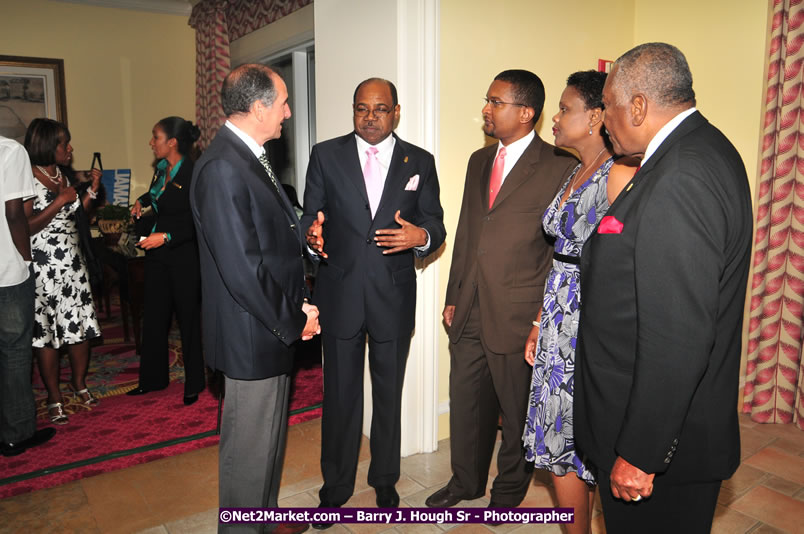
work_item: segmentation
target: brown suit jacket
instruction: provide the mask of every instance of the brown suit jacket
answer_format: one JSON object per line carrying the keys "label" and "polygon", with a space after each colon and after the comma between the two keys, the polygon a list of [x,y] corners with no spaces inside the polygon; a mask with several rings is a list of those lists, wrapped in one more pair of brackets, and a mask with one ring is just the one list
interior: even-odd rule
{"label": "brown suit jacket", "polygon": [[476,294],[480,305],[483,340],[493,352],[509,354],[524,350],[524,344],[542,304],[545,279],[551,265],[553,249],[541,227],[542,215],[577,162],[572,155],[541,140],[537,134],[506,178],[492,208],[488,210],[488,194],[490,175],[497,148],[497,143],[473,152],[469,160],[446,297],[446,305],[456,305],[452,326],[448,329],[450,340],[454,343],[460,339]]}

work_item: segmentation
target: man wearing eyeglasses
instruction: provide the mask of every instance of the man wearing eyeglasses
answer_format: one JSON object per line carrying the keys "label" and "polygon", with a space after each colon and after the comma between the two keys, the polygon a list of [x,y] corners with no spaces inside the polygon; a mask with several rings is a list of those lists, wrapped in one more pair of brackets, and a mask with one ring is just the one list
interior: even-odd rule
{"label": "man wearing eyeglasses", "polygon": [[[307,174],[302,225],[307,229],[307,243],[319,255],[320,263],[312,300],[320,308],[324,357],[324,393],[321,465],[324,483],[320,491],[321,507],[336,507],[345,504],[354,490],[362,426],[364,347],[368,338],[372,390],[371,459],[367,481],[376,491],[378,507],[396,507],[400,500],[395,488],[400,472],[400,417],[402,385],[415,314],[416,288],[415,258],[426,256],[441,247],[446,234],[433,155],[392,134],[401,114],[395,86],[387,80],[372,78],[359,83],[353,96],[353,133],[314,145]],[[319,529],[330,524],[316,524]]]}
{"label": "man wearing eyeglasses", "polygon": [[452,479],[426,500],[427,506],[441,508],[484,496],[500,413],[502,417],[502,443],[497,457],[498,472],[491,489],[490,507],[516,507],[526,495],[532,470],[526,462],[520,440],[526,416],[531,370],[522,358],[526,340],[541,307],[545,279],[551,264],[553,250],[541,230],[541,216],[578,160],[538,138],[533,129],[542,111],[545,94],[542,82],[534,73],[523,70],[508,70],[497,75],[487,92],[483,109],[484,133],[499,142],[474,152],[469,159],[461,211],[458,224],[443,316],[451,340],[450,421]]}

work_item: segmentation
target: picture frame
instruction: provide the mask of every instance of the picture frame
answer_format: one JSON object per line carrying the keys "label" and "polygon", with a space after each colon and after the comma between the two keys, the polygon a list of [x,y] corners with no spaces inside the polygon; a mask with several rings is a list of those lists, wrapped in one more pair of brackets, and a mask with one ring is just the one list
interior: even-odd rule
{"label": "picture frame", "polygon": [[23,142],[28,125],[35,117],[46,117],[67,124],[67,117],[63,59],[14,56],[0,55],[0,135]]}

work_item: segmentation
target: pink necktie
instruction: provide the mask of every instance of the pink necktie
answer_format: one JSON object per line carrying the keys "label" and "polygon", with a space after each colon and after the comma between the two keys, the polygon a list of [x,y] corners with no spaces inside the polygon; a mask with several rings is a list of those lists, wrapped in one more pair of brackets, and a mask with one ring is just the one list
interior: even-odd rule
{"label": "pink necktie", "polygon": [[496,158],[491,172],[489,192],[489,210],[492,207],[501,187],[504,165],[504,160],[506,153],[505,147],[501,147]]}
{"label": "pink necktie", "polygon": [[363,171],[365,183],[369,201],[372,218],[374,218],[377,209],[382,195],[383,187],[383,182],[379,162],[376,156],[378,149],[372,145],[366,150],[367,160]]}

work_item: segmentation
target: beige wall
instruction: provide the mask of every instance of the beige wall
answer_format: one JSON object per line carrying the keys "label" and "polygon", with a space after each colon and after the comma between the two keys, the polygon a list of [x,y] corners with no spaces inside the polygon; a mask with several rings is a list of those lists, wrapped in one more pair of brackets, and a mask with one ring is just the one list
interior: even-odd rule
{"label": "beige wall", "polygon": [[[649,41],[665,41],[676,45],[686,54],[692,70],[699,109],[730,138],[742,155],[751,181],[756,176],[767,3],[759,1],[708,0],[680,0],[670,3],[651,0],[577,0],[569,4],[563,0],[510,0],[491,4],[478,0],[441,0],[441,50],[439,170],[448,236],[446,257],[450,259],[468,156],[487,141],[481,130],[481,100],[494,75],[505,68],[524,68],[537,72],[546,86],[545,112],[536,130],[544,139],[552,142],[550,118],[555,112],[567,75],[578,70],[596,68],[598,58],[613,60],[636,44]],[[439,347],[439,398],[443,406],[448,400],[449,354],[446,333],[442,331]],[[441,302],[446,292],[450,261],[441,263]],[[439,417],[439,439],[449,436],[448,413]]]}
{"label": "beige wall", "polygon": [[151,178],[153,156],[148,144],[154,123],[165,116],[176,115],[195,121],[195,33],[187,24],[187,17],[80,5],[42,0],[4,2],[0,22],[0,54],[6,55],[60,58],[64,60],[68,123],[73,139],[75,168],[80,169],[90,166],[93,151],[101,151],[105,168],[132,168],[132,198],[144,191]]}
{"label": "beige wall", "polygon": [[[343,4],[344,0],[315,0],[316,103],[316,135],[318,142],[348,133],[353,130],[352,99],[355,87],[360,81],[373,76],[396,80],[397,67],[396,0],[348,0],[348,5]],[[374,40],[369,44],[366,39],[352,37],[375,32],[383,38]],[[402,120],[405,112],[403,107]]]}

